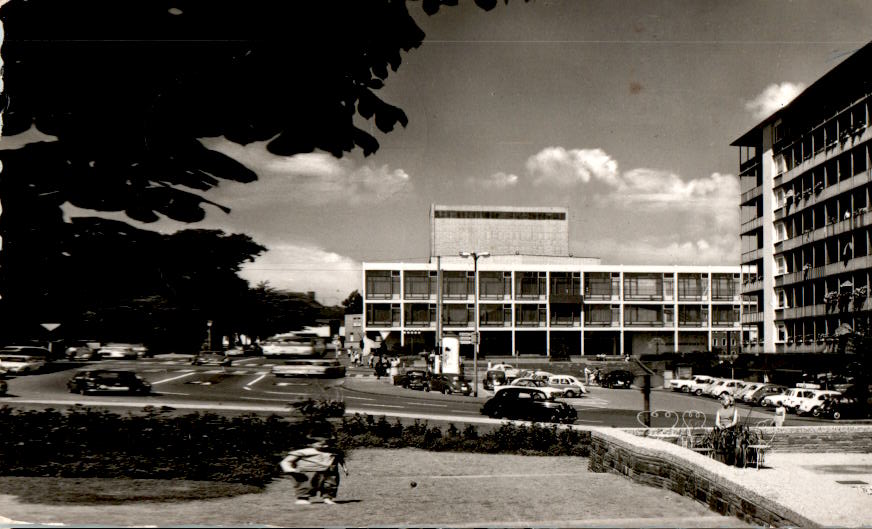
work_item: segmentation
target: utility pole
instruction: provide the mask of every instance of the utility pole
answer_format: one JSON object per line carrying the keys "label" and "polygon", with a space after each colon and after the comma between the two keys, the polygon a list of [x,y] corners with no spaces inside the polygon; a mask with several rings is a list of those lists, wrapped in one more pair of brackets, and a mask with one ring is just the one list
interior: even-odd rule
{"label": "utility pole", "polygon": [[437,352],[440,356],[443,354],[442,347],[442,291],[443,287],[442,283],[441,256],[437,256],[437,298],[436,321],[436,334],[435,341]]}
{"label": "utility pole", "polygon": [[478,273],[477,262],[479,258],[491,256],[489,252],[483,252],[479,253],[473,252],[460,252],[460,256],[465,258],[472,257],[474,262],[474,327],[473,342],[474,348],[473,371],[473,396],[477,397],[478,383],[478,373],[477,369],[478,363],[478,357],[480,342],[479,331],[478,327],[479,317],[478,288]]}

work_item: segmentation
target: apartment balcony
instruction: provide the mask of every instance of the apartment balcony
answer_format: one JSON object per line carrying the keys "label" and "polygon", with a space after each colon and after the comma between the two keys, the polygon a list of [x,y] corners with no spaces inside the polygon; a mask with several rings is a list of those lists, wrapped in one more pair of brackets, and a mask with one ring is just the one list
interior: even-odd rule
{"label": "apartment balcony", "polygon": [[613,327],[615,328],[620,327],[620,322],[616,320],[611,321],[585,321],[584,325],[586,329],[587,328],[604,328]]}
{"label": "apartment balcony", "polygon": [[619,301],[619,292],[610,292],[608,293],[589,293],[585,294],[583,300],[592,301]]}
{"label": "apartment balcony", "polygon": [[404,327],[411,328],[434,328],[436,324],[435,321],[425,320],[406,320],[404,323]]}
{"label": "apartment balcony", "polygon": [[516,327],[521,328],[542,328],[546,327],[546,321],[532,321],[520,320],[516,322]]}
{"label": "apartment balcony", "polygon": [[563,294],[551,293],[549,297],[550,303],[555,304],[564,304],[579,305],[583,303],[583,297],[579,294]]}
{"label": "apartment balcony", "polygon": [[741,290],[742,294],[746,294],[762,290],[763,288],[763,279],[757,279],[757,280],[746,282],[748,283],[743,283]]}
{"label": "apartment balcony", "polygon": [[698,320],[679,320],[678,325],[679,328],[708,328],[708,321]]}
{"label": "apartment balcony", "polygon": [[814,304],[816,305],[811,305],[800,307],[787,308],[783,309],[781,316],[778,320],[790,320],[800,318],[805,318],[812,317],[827,315],[826,304]]}
{"label": "apartment balcony", "polygon": [[736,328],[737,330],[740,326],[740,322],[731,320],[729,321],[712,321],[712,327],[719,330]]}
{"label": "apartment balcony", "polygon": [[554,318],[553,315],[550,324],[551,328],[577,328],[581,327],[581,320],[578,318],[567,318],[562,317]]}
{"label": "apartment balcony", "polygon": [[741,320],[742,324],[748,324],[759,323],[763,322],[763,312],[746,312],[741,315]]}
{"label": "apartment balcony", "polygon": [[749,191],[742,193],[741,197],[740,204],[744,204],[756,198],[757,197],[762,195],[762,186],[756,186]]}
{"label": "apartment balcony", "polygon": [[651,321],[627,321],[626,318],[624,323],[625,327],[663,327],[667,326],[672,327],[672,321],[667,324],[661,320]]}
{"label": "apartment balcony", "polygon": [[[786,183],[790,182],[810,169],[838,156],[858,145],[872,138],[872,128],[868,127],[855,131],[855,133],[843,136],[839,141],[833,141],[824,148],[820,149],[804,160],[790,169],[781,174],[781,183]],[[779,181],[774,184],[779,186]]]}
{"label": "apartment balcony", "polygon": [[864,211],[856,214],[847,219],[843,219],[831,224],[801,234],[783,241],[782,251],[789,251],[804,245],[813,243],[834,236],[849,232],[856,229],[872,226],[872,212]]}
{"label": "apartment balcony", "polygon": [[378,320],[371,321],[367,321],[365,325],[369,328],[399,328],[401,325],[400,321]]}
{"label": "apartment balcony", "polygon": [[748,252],[742,253],[741,258],[741,263],[745,264],[750,263],[763,258],[763,248],[757,248],[759,249],[752,250]]}
{"label": "apartment balcony", "polygon": [[753,231],[759,228],[763,225],[763,217],[758,217],[756,218],[742,223],[740,231],[742,235]]}
{"label": "apartment balcony", "polygon": [[504,320],[497,320],[495,321],[481,321],[479,325],[481,327],[487,328],[510,327],[512,326],[512,323],[509,319],[508,321]]}
{"label": "apartment balcony", "polygon": [[846,262],[838,262],[827,265],[793,273],[780,275],[775,277],[775,286],[785,286],[809,280],[827,277],[842,273],[865,269],[872,267],[872,256],[868,255],[851,259]]}

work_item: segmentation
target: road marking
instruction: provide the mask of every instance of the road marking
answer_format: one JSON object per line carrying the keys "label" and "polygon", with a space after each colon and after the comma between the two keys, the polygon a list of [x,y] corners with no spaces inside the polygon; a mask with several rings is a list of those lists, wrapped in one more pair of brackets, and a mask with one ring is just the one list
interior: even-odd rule
{"label": "road marking", "polygon": [[369,404],[369,406],[383,407],[390,408],[397,408],[401,409],[405,407],[404,406],[394,405],[374,404]]}
{"label": "road marking", "polygon": [[248,383],[246,385],[246,389],[250,389],[247,387],[251,386],[256,383],[263,379],[266,375],[267,374],[262,374],[256,378]]}
{"label": "road marking", "polygon": [[315,394],[311,393],[307,393],[289,392],[281,392],[267,391],[263,391],[263,393],[279,395],[286,395],[307,396],[312,396]]}
{"label": "road marking", "polygon": [[244,396],[239,398],[242,398],[240,399],[253,400],[271,401],[278,402],[286,402],[287,404],[288,400],[286,399],[269,398],[257,397],[246,397]]}
{"label": "road marking", "polygon": [[440,404],[430,404],[414,402],[406,401],[405,404],[409,404],[422,406],[439,407],[448,407],[448,405]]}
{"label": "road marking", "polygon": [[475,415],[481,415],[480,412],[469,411],[461,410],[446,410],[447,412],[454,413],[464,414]]}
{"label": "road marking", "polygon": [[376,399],[360,397],[349,396],[345,396],[344,399],[362,400],[367,401],[372,401]]}
{"label": "road marking", "polygon": [[196,374],[192,372],[188,373],[185,373],[185,374],[154,382],[152,382],[152,386],[179,379],[193,375],[194,374]]}
{"label": "road marking", "polygon": [[162,395],[175,395],[188,396],[191,394],[186,393],[174,392],[160,391],[159,394]]}
{"label": "road marking", "polygon": [[160,368],[156,369],[151,369],[143,370],[144,373],[149,373],[164,372],[167,370]]}
{"label": "road marking", "polygon": [[215,370],[205,371],[204,374],[219,374],[226,373],[226,371],[222,369],[223,370]]}

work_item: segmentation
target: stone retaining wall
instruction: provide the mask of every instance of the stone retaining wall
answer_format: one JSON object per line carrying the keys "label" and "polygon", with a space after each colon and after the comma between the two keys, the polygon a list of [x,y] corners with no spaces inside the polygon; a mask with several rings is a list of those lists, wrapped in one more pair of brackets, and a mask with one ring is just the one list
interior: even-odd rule
{"label": "stone retaining wall", "polygon": [[721,463],[674,445],[658,440],[635,436],[631,432],[616,430],[597,430],[592,432],[589,462],[589,470],[596,472],[611,472],[623,475],[639,483],[671,490],[676,493],[696,499],[722,515],[733,516],[754,525],[811,527],[817,525],[802,515],[747,488],[729,479],[726,472],[719,472],[727,467]]}
{"label": "stone retaining wall", "polygon": [[[769,427],[755,428],[763,439],[772,446],[773,451],[808,453],[872,453],[872,424],[859,424],[855,425],[840,424],[836,425],[812,426],[786,426],[779,428]],[[624,430],[635,435],[645,437],[657,437],[669,440],[669,434],[676,431],[666,428],[635,428]],[[694,428],[693,432],[696,439],[703,438],[710,428]],[[673,443],[678,438],[673,438]]]}

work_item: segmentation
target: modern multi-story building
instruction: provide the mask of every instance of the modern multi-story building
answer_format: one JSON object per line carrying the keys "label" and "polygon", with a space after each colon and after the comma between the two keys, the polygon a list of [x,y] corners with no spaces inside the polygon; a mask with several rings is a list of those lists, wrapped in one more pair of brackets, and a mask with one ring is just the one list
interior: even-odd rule
{"label": "modern multi-story building", "polygon": [[[637,354],[705,350],[738,353],[740,341],[740,266],[640,266],[602,265],[599,259],[569,256],[567,210],[560,208],[459,207],[435,206],[431,209],[431,247],[439,252],[423,263],[363,263],[364,332],[370,337],[380,335],[387,344],[400,344],[416,352],[435,348],[438,335],[462,335],[473,331],[478,320],[481,354],[496,356],[527,355],[553,356],[610,354]],[[490,253],[476,262],[459,256],[462,252]],[[444,223],[446,218],[465,219],[466,224]],[[472,356],[472,345],[467,345],[460,353]],[[510,233],[515,225],[525,236]],[[558,249],[544,256],[547,248]],[[479,273],[476,293],[475,270]]]}
{"label": "modern multi-story building", "polygon": [[869,308],[868,294],[872,269],[872,215],[869,211],[871,187],[870,180],[870,94],[872,90],[872,42],[832,69],[789,103],[732,143],[740,148],[741,220],[743,295],[749,307],[742,316],[742,325],[750,337],[745,352],[827,352],[836,349],[844,332],[868,330]]}

